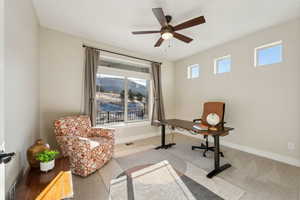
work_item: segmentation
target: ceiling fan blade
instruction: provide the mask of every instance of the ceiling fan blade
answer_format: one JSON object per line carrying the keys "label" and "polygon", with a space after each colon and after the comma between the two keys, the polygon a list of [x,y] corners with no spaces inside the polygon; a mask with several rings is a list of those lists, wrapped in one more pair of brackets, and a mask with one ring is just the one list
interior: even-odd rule
{"label": "ceiling fan blade", "polygon": [[160,33],[160,31],[136,31],[132,32],[132,34],[147,34]]}
{"label": "ceiling fan blade", "polygon": [[205,23],[206,21],[204,17],[205,16],[202,16],[195,18],[187,21],[178,25],[174,26],[174,30],[176,31],[192,27],[193,26],[194,26]]}
{"label": "ceiling fan blade", "polygon": [[152,8],[152,10],[155,16],[161,25],[162,26],[164,27],[165,26],[168,24],[164,13],[162,9],[163,8]]}
{"label": "ceiling fan blade", "polygon": [[178,33],[174,32],[173,35],[176,39],[180,40],[187,43],[190,43],[193,39]]}
{"label": "ceiling fan blade", "polygon": [[162,43],[164,41],[163,38],[159,38],[159,39],[154,46],[157,47],[159,47]]}

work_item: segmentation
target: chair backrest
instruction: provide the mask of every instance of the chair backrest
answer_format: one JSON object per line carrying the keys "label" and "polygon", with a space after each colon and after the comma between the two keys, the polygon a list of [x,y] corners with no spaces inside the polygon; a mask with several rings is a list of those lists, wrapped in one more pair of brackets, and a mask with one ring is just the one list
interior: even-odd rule
{"label": "chair backrest", "polygon": [[91,128],[91,122],[89,116],[83,115],[78,115],[76,116],[72,116],[64,117],[54,121],[54,131],[56,136],[73,136],[88,137],[88,134]]}
{"label": "chair backrest", "polygon": [[206,121],[207,116],[211,113],[216,113],[220,118],[220,122],[224,122],[225,107],[225,103],[223,102],[205,102],[203,106],[203,111],[202,116],[201,118],[203,123],[207,124],[207,119]]}

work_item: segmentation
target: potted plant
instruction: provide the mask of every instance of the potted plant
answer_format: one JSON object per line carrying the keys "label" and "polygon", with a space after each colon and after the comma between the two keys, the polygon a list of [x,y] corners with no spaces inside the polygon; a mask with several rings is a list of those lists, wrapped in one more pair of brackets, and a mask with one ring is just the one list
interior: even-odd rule
{"label": "potted plant", "polygon": [[37,160],[40,161],[40,170],[44,172],[46,172],[54,168],[55,164],[55,159],[59,152],[55,150],[46,150],[37,154],[36,157]]}

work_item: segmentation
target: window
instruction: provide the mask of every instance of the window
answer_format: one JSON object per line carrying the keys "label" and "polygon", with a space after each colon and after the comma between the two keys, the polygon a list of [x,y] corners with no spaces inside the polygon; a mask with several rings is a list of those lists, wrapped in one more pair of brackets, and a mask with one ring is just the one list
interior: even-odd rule
{"label": "window", "polygon": [[127,94],[128,92],[127,105],[127,121],[133,121],[144,120],[148,119],[148,115],[149,93],[149,80],[134,78],[128,78],[127,81],[128,85],[128,89]]}
{"label": "window", "polygon": [[227,56],[226,56],[215,59],[214,68],[214,72],[215,74],[219,74],[227,72],[230,72],[231,70],[231,56],[229,55]]}
{"label": "window", "polygon": [[125,64],[119,63],[114,63],[110,62],[107,66],[107,61],[102,63],[98,68],[96,83],[96,94],[97,110],[96,125],[103,125],[123,123],[137,122],[149,120],[150,100],[150,75],[149,70],[142,70],[135,66],[130,67],[130,65],[122,66]]}
{"label": "window", "polygon": [[195,64],[188,66],[187,71],[188,76],[187,74],[188,79],[192,79],[197,78],[200,76],[200,68],[198,64]]}
{"label": "window", "polygon": [[96,85],[96,94],[97,110],[96,125],[114,122],[124,122],[125,118],[124,117],[125,107],[124,100],[125,102],[125,97],[124,93],[125,89],[125,76],[118,76],[103,74],[97,74]]}
{"label": "window", "polygon": [[264,45],[260,47],[255,48],[255,66],[261,66],[273,64],[282,62],[282,41],[278,41],[270,44]]}

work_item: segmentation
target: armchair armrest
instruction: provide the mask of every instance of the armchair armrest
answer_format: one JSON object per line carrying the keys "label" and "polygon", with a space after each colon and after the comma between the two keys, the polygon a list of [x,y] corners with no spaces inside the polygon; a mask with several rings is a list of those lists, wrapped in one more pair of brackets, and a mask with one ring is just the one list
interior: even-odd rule
{"label": "armchair armrest", "polygon": [[114,139],[114,137],[115,129],[103,128],[92,128],[89,133],[89,137],[106,137],[110,139]]}
{"label": "armchair armrest", "polygon": [[61,149],[64,156],[78,157],[90,157],[91,155],[91,153],[90,153],[92,149],[91,145],[90,140],[76,136],[56,136],[56,139]]}

